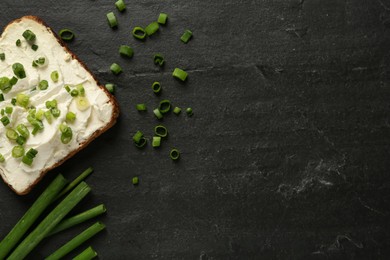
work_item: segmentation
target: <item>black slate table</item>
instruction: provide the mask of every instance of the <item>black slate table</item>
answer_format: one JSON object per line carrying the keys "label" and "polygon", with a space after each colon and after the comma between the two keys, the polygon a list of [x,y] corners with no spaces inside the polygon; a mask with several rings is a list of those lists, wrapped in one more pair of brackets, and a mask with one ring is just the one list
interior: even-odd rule
{"label": "black slate table", "polygon": [[[6,185],[0,185],[0,236],[4,236],[59,171],[71,180],[88,166],[94,166],[95,172],[88,180],[94,191],[73,212],[79,212],[99,203],[106,203],[108,213],[99,219],[107,225],[107,230],[87,243],[97,250],[101,259],[387,259],[390,254],[390,52],[390,2],[383,0],[255,0],[177,1],[125,0],[128,10],[121,15],[115,10],[114,1],[92,0],[44,1],[19,1],[3,0],[0,4],[1,15],[0,28],[12,20],[28,14],[41,16],[56,32],[65,27],[74,30],[78,37],[69,46],[93,71],[101,83],[113,82],[118,85],[115,95],[121,107],[121,113],[118,123],[84,150],[52,172],[28,196],[18,197]],[[151,110],[165,97],[180,107],[193,107],[194,117],[168,115],[163,121],[171,133],[160,149],[147,148],[139,151],[132,143],[132,135],[139,129],[150,137],[157,122]],[[157,34],[142,43],[131,36],[133,26],[145,26],[156,19],[160,11],[169,14],[169,21]],[[87,227],[90,222],[47,240],[31,254],[31,259],[42,258]],[[136,51],[132,60],[122,59],[117,53],[120,44],[130,44]],[[176,66],[189,72],[188,82],[181,84],[172,78],[171,73]],[[119,29],[109,29],[105,14],[113,10],[119,19]],[[183,156],[178,163],[173,163],[167,154],[173,146],[181,150]],[[155,53],[163,53],[167,64],[161,69],[153,64],[152,58]],[[163,94],[157,98],[149,88],[154,80],[163,83]],[[185,29],[193,30],[194,37],[186,46],[178,39]],[[108,67],[114,62],[122,64],[124,72],[118,76],[113,76]],[[135,103],[147,103],[149,112],[141,114],[135,110]],[[140,182],[136,188],[130,183],[133,176],[139,176]]]}

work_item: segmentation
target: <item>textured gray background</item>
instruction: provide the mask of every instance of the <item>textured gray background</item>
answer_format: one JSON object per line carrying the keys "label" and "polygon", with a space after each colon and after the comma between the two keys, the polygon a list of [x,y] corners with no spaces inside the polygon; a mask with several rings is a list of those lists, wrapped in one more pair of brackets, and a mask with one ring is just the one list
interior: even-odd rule
{"label": "textured gray background", "polygon": [[[0,185],[0,235],[4,236],[57,172],[62,172],[71,180],[89,165],[97,170],[88,180],[94,191],[74,212],[80,211],[100,202],[107,204],[108,212],[101,220],[107,224],[107,230],[87,243],[97,250],[102,259],[384,259],[390,255],[389,215],[390,211],[390,105],[389,51],[390,41],[390,2],[383,0],[297,0],[135,1],[125,0],[129,9],[119,15],[112,1],[93,0],[43,1],[20,1],[2,0],[0,28],[13,19],[28,14],[39,15],[56,31],[66,27],[75,31],[78,37],[69,46],[89,67],[102,83],[111,82],[118,84],[116,96],[121,108],[121,116],[116,126],[58,169],[53,171],[28,196],[18,197],[4,185]],[[195,117],[168,115],[163,122],[171,132],[169,138],[158,151],[149,147],[139,152],[133,145],[131,138],[136,129],[151,137],[156,121],[151,111],[163,97],[182,107],[193,106]],[[160,12],[169,13],[169,21],[158,34],[142,43],[130,35],[134,26],[145,26],[157,18]],[[57,236],[35,250],[32,259],[45,256],[88,225],[84,225]],[[189,72],[189,80],[184,86],[170,76],[173,67],[181,67]],[[117,53],[119,44],[129,44],[135,49],[133,60],[124,60]],[[111,31],[104,15],[113,10],[119,19],[119,28]],[[158,51],[166,57],[166,66],[162,70],[152,64],[152,55]],[[174,164],[167,155],[172,146],[182,150],[182,161]],[[154,80],[162,82],[164,90],[162,97],[155,97],[149,87]],[[194,32],[194,39],[186,46],[178,38],[187,27]],[[124,72],[119,76],[113,76],[108,68],[113,61],[123,66]],[[146,102],[150,110],[145,114],[138,114],[133,105]],[[140,185],[134,188],[130,182],[133,176],[140,176]]]}

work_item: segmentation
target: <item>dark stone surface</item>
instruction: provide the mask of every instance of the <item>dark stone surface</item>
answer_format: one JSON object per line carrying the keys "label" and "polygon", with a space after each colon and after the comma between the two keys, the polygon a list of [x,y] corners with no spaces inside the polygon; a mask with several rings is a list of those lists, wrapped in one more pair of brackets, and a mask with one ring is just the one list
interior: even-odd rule
{"label": "dark stone surface", "polygon": [[[241,1],[229,0],[203,1],[128,1],[128,11],[118,15],[119,28],[113,31],[107,26],[105,14],[115,9],[112,1],[94,0],[42,1],[18,1],[4,0],[0,3],[2,16],[0,28],[11,20],[27,14],[39,15],[56,31],[65,27],[73,29],[78,37],[69,46],[90,68],[102,83],[115,81],[119,86],[116,93],[122,112],[118,124],[76,156],[54,171],[27,197],[18,197],[2,184],[0,188],[0,235],[5,235],[57,172],[62,172],[71,179],[91,164],[97,171],[88,180],[94,191],[74,212],[80,211],[100,202],[107,204],[108,214],[100,219],[107,224],[107,231],[88,242],[98,251],[101,259],[384,259],[390,256],[390,159],[390,55],[390,2],[383,0],[274,0]],[[182,107],[192,106],[194,117],[168,115],[164,121],[170,132],[169,138],[158,151],[148,147],[140,152],[133,146],[131,136],[138,128],[151,137],[156,121],[151,111],[163,97]],[[137,25],[144,26],[156,19],[159,12],[169,13],[169,21],[158,34],[143,42],[134,40],[130,30]],[[87,226],[83,225],[47,241],[33,252],[32,260],[46,255]],[[170,74],[175,66],[189,71],[189,81],[183,85],[173,80]],[[135,55],[131,61],[117,56],[119,44],[128,44],[134,47]],[[158,51],[166,57],[166,66],[162,70],[152,64],[152,55]],[[182,150],[182,161],[173,164],[167,155],[171,146]],[[194,39],[186,46],[179,41],[180,34],[187,28],[194,32]],[[162,82],[164,90],[161,97],[155,97],[149,87],[154,80]],[[116,78],[107,69],[113,61],[123,65],[124,73]],[[134,104],[146,102],[149,108],[146,115],[136,113]],[[140,176],[140,185],[134,188],[130,182],[133,176]]]}

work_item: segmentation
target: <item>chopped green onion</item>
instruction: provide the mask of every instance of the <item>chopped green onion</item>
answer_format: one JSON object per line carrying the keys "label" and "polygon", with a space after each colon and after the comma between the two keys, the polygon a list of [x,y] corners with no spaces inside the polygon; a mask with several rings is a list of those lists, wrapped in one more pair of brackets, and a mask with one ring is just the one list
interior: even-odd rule
{"label": "chopped green onion", "polygon": [[166,24],[168,16],[168,15],[164,13],[160,13],[157,21],[159,24]]}
{"label": "chopped green onion", "polygon": [[35,157],[38,153],[38,151],[36,149],[32,148],[30,148],[28,152],[27,151],[26,155],[32,158],[36,158]]}
{"label": "chopped green onion", "polygon": [[52,122],[52,117],[53,119],[52,114],[50,110],[47,111],[46,112],[45,110],[44,115],[49,124],[53,123]]}
{"label": "chopped green onion", "polygon": [[[3,155],[1,153],[0,156],[0,163],[6,162],[5,161],[5,159]],[[1,247],[1,243],[0,245]]]}
{"label": "chopped green onion", "polygon": [[138,104],[136,105],[136,109],[139,111],[146,111],[147,109],[146,105],[142,103],[143,104]]}
{"label": "chopped green onion", "polygon": [[153,112],[158,119],[162,119],[163,117],[163,116],[158,108],[157,108],[153,110]]}
{"label": "chopped green onion", "polygon": [[73,40],[75,36],[75,34],[69,29],[65,29],[67,28],[60,30],[59,32],[59,36],[60,36],[62,40],[67,41],[68,41],[68,42]]}
{"label": "chopped green onion", "polygon": [[12,85],[9,78],[7,77],[1,77],[0,80],[0,89],[5,93],[9,92],[12,88]]}
{"label": "chopped green onion", "polygon": [[9,118],[7,116],[3,116],[0,120],[4,126],[7,126],[10,122]]}
{"label": "chopped green onion", "polygon": [[155,126],[154,130],[156,135],[160,137],[166,137],[168,135],[168,131],[167,128],[162,125],[159,125]]}
{"label": "chopped green onion", "polygon": [[4,101],[5,99],[4,100],[4,96],[1,92],[0,97],[0,102]]}
{"label": "chopped green onion", "polygon": [[25,94],[21,93],[19,93],[18,95],[17,93],[16,99],[16,103],[20,106],[26,108],[27,108],[27,107],[29,103],[29,96]]}
{"label": "chopped green onion", "polygon": [[154,82],[152,85],[152,89],[155,94],[159,94],[161,91],[162,90],[161,83],[157,82]]}
{"label": "chopped green onion", "polygon": [[98,255],[96,251],[95,251],[91,246],[87,248],[82,252],[73,258],[73,260],[90,260],[94,258]]}
{"label": "chopped green onion", "polygon": [[35,44],[34,44],[31,46],[32,50],[37,51],[37,50],[39,46]]}
{"label": "chopped green onion", "polygon": [[70,95],[73,97],[77,97],[79,95],[79,91],[77,89],[73,89],[72,91],[71,89]]}
{"label": "chopped green onion", "polygon": [[162,100],[160,103],[158,108],[161,113],[164,114],[170,111],[171,107],[170,101],[168,100]]}
{"label": "chopped green onion", "polygon": [[107,90],[111,93],[114,93],[115,91],[115,85],[111,83],[107,83],[105,86]]}
{"label": "chopped green onion", "polygon": [[119,47],[119,51],[120,55],[125,56],[130,58],[132,57],[134,53],[132,48],[130,46],[124,45],[122,45]]}
{"label": "chopped green onion", "polygon": [[16,129],[19,133],[22,136],[26,138],[28,138],[30,134],[28,129],[24,124],[21,124],[17,125]]}
{"label": "chopped green onion", "polygon": [[73,134],[72,129],[68,126],[62,124],[61,126],[60,124],[61,138],[61,142],[64,144],[66,144],[70,142],[73,136]]}
{"label": "chopped green onion", "polygon": [[142,137],[139,143],[135,143],[135,146],[138,148],[143,148],[145,146],[147,142],[146,138]]}
{"label": "chopped green onion", "polygon": [[48,87],[48,82],[47,80],[43,80],[39,82],[38,88],[41,90],[46,90]]}
{"label": "chopped green onion", "polygon": [[4,61],[5,59],[5,53],[0,53],[0,60]]}
{"label": "chopped green onion", "polygon": [[154,136],[153,139],[152,143],[152,147],[160,147],[161,141],[161,137],[159,136]]}
{"label": "chopped green onion", "polygon": [[154,63],[155,65],[159,65],[160,67],[163,66],[165,61],[164,62],[164,57],[160,54],[155,54],[154,57]]}
{"label": "chopped green onion", "polygon": [[21,45],[21,40],[19,38],[16,42],[16,46],[20,47]]}
{"label": "chopped green onion", "polygon": [[17,143],[22,146],[25,144],[26,140],[26,138],[20,135],[20,137],[19,135],[16,139],[16,143]]}
{"label": "chopped green onion", "polygon": [[5,113],[10,114],[13,112],[13,107],[8,107],[8,105],[5,109]]}
{"label": "chopped green onion", "polygon": [[173,111],[173,113],[176,113],[174,114],[179,115],[181,112],[181,108],[177,107],[175,107]]}
{"label": "chopped green onion", "polygon": [[42,121],[43,119],[44,114],[44,110],[40,109],[36,112],[35,116],[36,118],[37,119]]}
{"label": "chopped green onion", "polygon": [[12,66],[13,71],[16,76],[21,79],[25,78],[26,76],[25,69],[24,71],[24,66],[20,63],[14,63]]}
{"label": "chopped green onion", "polygon": [[122,72],[122,68],[116,63],[114,63],[110,66],[110,70],[111,70],[113,74],[117,75]]}
{"label": "chopped green onion", "polygon": [[82,96],[78,96],[77,98],[76,96],[76,104],[77,108],[81,111],[87,110],[90,106],[90,104],[87,98]]}
{"label": "chopped green onion", "polygon": [[23,147],[21,146],[14,146],[12,150],[12,155],[14,158],[18,158],[23,156],[25,151]]}
{"label": "chopped green onion", "polygon": [[126,8],[126,6],[123,0],[117,0],[119,1],[115,2],[115,5],[120,12],[124,11]]}
{"label": "chopped green onion", "polygon": [[173,160],[178,160],[180,156],[180,154],[179,150],[175,149],[172,149],[170,152],[170,158]]}
{"label": "chopped green onion", "polygon": [[23,156],[22,161],[22,162],[28,165],[31,165],[33,161],[33,160],[38,153],[38,151],[33,148],[32,148]]}
{"label": "chopped green onion", "polygon": [[187,115],[191,117],[193,115],[193,111],[192,108],[187,108],[186,111]]}
{"label": "chopped green onion", "polygon": [[191,39],[192,35],[192,32],[189,30],[185,30],[185,31],[181,37],[182,38],[180,38],[183,43],[189,43],[187,42]]}
{"label": "chopped green onion", "polygon": [[146,37],[146,33],[144,29],[141,27],[137,27],[139,26],[135,27],[134,28],[132,32],[133,36],[138,39],[142,40]]}
{"label": "chopped green onion", "polygon": [[11,104],[15,106],[16,104],[16,98],[12,98],[11,100]]}
{"label": "chopped green onion", "polygon": [[64,87],[68,93],[71,91],[70,86],[69,85],[65,85]]}
{"label": "chopped green onion", "polygon": [[33,162],[33,158],[31,158],[27,156],[23,156],[22,161],[24,164],[31,166]]}
{"label": "chopped green onion", "polygon": [[79,93],[79,95],[84,96],[85,94],[85,90],[83,85],[82,84],[78,84],[77,86],[76,84],[76,88]]}
{"label": "chopped green onion", "polygon": [[139,143],[143,136],[143,133],[141,131],[137,131],[133,137],[133,141],[136,143]]}
{"label": "chopped green onion", "polygon": [[58,82],[59,76],[59,75],[58,71],[52,71],[51,74],[51,78],[53,82]]}
{"label": "chopped green onion", "polygon": [[24,31],[22,35],[27,41],[31,42],[35,41],[36,37],[36,36],[31,30],[27,30],[25,31]]}
{"label": "chopped green onion", "polygon": [[50,111],[52,115],[56,118],[58,118],[60,116],[61,112],[62,111],[57,108],[51,108]]}
{"label": "chopped green onion", "polygon": [[51,100],[47,100],[45,103],[46,108],[50,109],[53,108],[57,108],[57,100],[55,99]]}
{"label": "chopped green onion", "polygon": [[186,72],[183,70],[178,68],[174,68],[176,69],[174,70],[172,75],[174,75],[172,76],[184,82],[186,79],[188,75],[187,72]]}
{"label": "chopped green onion", "polygon": [[134,185],[138,185],[139,183],[139,178],[137,177],[133,177],[132,180],[132,184]]}
{"label": "chopped green onion", "polygon": [[153,22],[149,24],[145,29],[146,34],[149,36],[150,36],[157,32],[159,28],[159,24],[157,22]]}
{"label": "chopped green onion", "polygon": [[68,112],[66,115],[66,121],[70,123],[73,123],[74,122],[76,118],[76,114],[72,112]]}
{"label": "chopped green onion", "polygon": [[11,140],[16,140],[18,137],[18,135],[16,131],[10,128],[9,127],[6,131],[6,137]]}
{"label": "chopped green onion", "polygon": [[10,84],[13,86],[14,85],[18,82],[18,77],[17,79],[14,75],[10,80]]}
{"label": "chopped green onion", "polygon": [[107,18],[107,19],[110,27],[113,28],[117,26],[118,24],[117,20],[114,13],[112,12],[106,14]]}
{"label": "chopped green onion", "polygon": [[38,66],[38,65],[34,60],[32,63],[32,67],[33,67],[37,68]]}

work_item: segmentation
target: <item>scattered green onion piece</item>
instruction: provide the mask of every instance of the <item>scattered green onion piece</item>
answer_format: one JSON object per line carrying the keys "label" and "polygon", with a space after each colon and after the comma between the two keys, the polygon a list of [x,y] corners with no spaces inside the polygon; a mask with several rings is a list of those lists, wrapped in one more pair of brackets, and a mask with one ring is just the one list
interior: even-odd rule
{"label": "scattered green onion piece", "polygon": [[45,57],[39,57],[38,59],[34,61],[35,63],[42,66],[45,65],[46,59]]}
{"label": "scattered green onion piece", "polygon": [[54,200],[55,201],[59,199],[61,197],[66,194],[83,181],[93,172],[93,168],[92,167],[88,167],[87,169],[83,171],[80,175],[65,187],[57,196]]}
{"label": "scattered green onion piece", "polygon": [[4,126],[7,126],[10,122],[9,118],[7,116],[3,116],[0,120]]}
{"label": "scattered green onion piece", "polygon": [[34,60],[32,63],[32,67],[37,68],[38,66],[38,65]]}
{"label": "scattered green onion piece", "polygon": [[25,151],[24,152],[24,148],[21,146],[14,146],[12,150],[12,155],[14,158],[18,158],[23,156]]}
{"label": "scattered green onion piece", "polygon": [[4,100],[4,96],[1,92],[0,97],[0,102],[4,101],[5,99]]}
{"label": "scattered green onion piece", "polygon": [[58,118],[60,116],[61,112],[62,111],[57,108],[51,108],[50,111],[52,115],[56,118]]}
{"label": "scattered green onion piece", "polygon": [[126,8],[126,6],[123,0],[117,0],[119,1],[115,2],[115,5],[120,12],[124,11]]}
{"label": "scattered green onion piece", "polygon": [[10,80],[10,84],[13,86],[14,85],[18,82],[18,77],[17,79],[14,75]]}
{"label": "scattered green onion piece", "polygon": [[159,28],[159,24],[157,22],[153,22],[149,24],[145,29],[146,34],[149,36],[150,36],[157,32]]}
{"label": "scattered green onion piece", "polygon": [[1,77],[0,80],[0,89],[5,93],[9,92],[12,88],[12,84],[10,83],[10,79],[7,77]]}
{"label": "scattered green onion piece", "polygon": [[76,118],[76,114],[72,112],[68,112],[66,115],[66,121],[70,123],[73,123],[74,122]]}
{"label": "scattered green onion piece", "polygon": [[19,47],[21,46],[21,41],[19,38],[16,42],[16,46]]}
{"label": "scattered green onion piece", "polygon": [[0,60],[4,61],[5,59],[5,53],[0,53]]}
{"label": "scattered green onion piece", "polygon": [[66,144],[70,142],[73,136],[72,129],[68,126],[64,129],[66,130],[61,130],[62,134],[61,132],[61,142],[64,144]]}
{"label": "scattered green onion piece", "polygon": [[14,63],[12,66],[13,71],[16,76],[20,79],[22,79],[26,77],[26,72],[25,74],[24,66],[20,63]]}
{"label": "scattered green onion piece", "polygon": [[33,159],[34,159],[38,152],[38,151],[33,148],[32,148],[23,156],[22,161],[22,162],[30,166],[31,166],[32,162],[33,164]]}
{"label": "scattered green onion piece", "polygon": [[181,108],[177,107],[175,107],[173,111],[174,114],[179,115],[181,112]]}
{"label": "scattered green onion piece", "polygon": [[71,90],[70,94],[72,97],[76,97],[80,94],[79,93],[77,89],[72,89],[74,90]]}
{"label": "scattered green onion piece", "polygon": [[161,141],[161,137],[159,136],[155,136],[153,137],[152,146],[155,147],[160,147]]}
{"label": "scattered green onion piece", "polygon": [[158,108],[161,113],[164,114],[170,111],[171,107],[170,101],[168,100],[162,100],[160,103]]}
{"label": "scattered green onion piece", "polygon": [[157,21],[159,24],[166,24],[168,16],[168,15],[164,13],[160,13]]}
{"label": "scattered green onion piece", "polygon": [[12,98],[11,100],[11,104],[15,106],[16,104],[16,98]]}
{"label": "scattered green onion piece", "polygon": [[36,116],[36,120],[37,119],[42,121],[44,116],[44,110],[40,109],[36,112],[35,118]]}
{"label": "scattered green onion piece", "polygon": [[73,260],[91,260],[97,256],[97,253],[91,246],[87,248],[82,252],[78,255],[73,258]]}
{"label": "scattered green onion piece", "polygon": [[46,90],[48,87],[48,82],[47,80],[43,80],[39,82],[38,88],[41,90]]}
{"label": "scattered green onion piece", "polygon": [[170,158],[173,160],[178,160],[180,156],[180,154],[179,150],[175,149],[172,149],[170,152]]}
{"label": "scattered green onion piece", "polygon": [[[41,221],[38,225],[18,246],[8,258],[10,260],[24,259],[45,237],[83,198],[90,192],[91,188],[84,182],[82,182],[63,200]],[[50,203],[52,200],[50,197]]]}
{"label": "scattered green onion piece", "polygon": [[110,70],[111,70],[113,74],[117,75],[121,73],[122,72],[122,68],[116,63],[114,63],[110,66]]}
{"label": "scattered green onion piece", "polygon": [[107,90],[111,93],[114,93],[115,91],[115,85],[111,83],[107,83],[105,86]]}
{"label": "scattered green onion piece", "polygon": [[31,166],[33,162],[33,158],[31,158],[27,156],[23,156],[22,161],[24,164]]}
{"label": "scattered green onion piece", "polygon": [[17,125],[16,129],[19,133],[22,136],[26,138],[28,138],[30,134],[28,129],[24,124],[21,124]]}
{"label": "scattered green onion piece", "polygon": [[134,53],[133,49],[129,46],[125,45],[121,45],[119,48],[119,51],[120,55],[125,56],[129,58],[131,58],[132,57]]}
{"label": "scattered green onion piece", "polygon": [[18,95],[17,93],[16,99],[16,103],[20,106],[26,108],[27,108],[27,107],[29,103],[29,96],[25,94],[21,93],[19,93]]}
{"label": "scattered green onion piece", "polygon": [[188,108],[187,107],[186,112],[188,116],[192,116],[193,114],[193,112],[192,108]]}
{"label": "scattered green onion piece", "polygon": [[146,105],[142,103],[143,104],[138,104],[136,105],[136,109],[139,111],[146,111],[147,109]]}
{"label": "scattered green onion piece", "polygon": [[36,37],[36,36],[31,30],[27,30],[25,31],[24,31],[22,35],[27,41],[31,42],[35,41]]}
{"label": "scattered green onion piece", "polygon": [[51,78],[53,82],[58,82],[59,79],[59,75],[58,71],[52,71],[51,74]]}
{"label": "scattered green onion piece", "polygon": [[161,67],[163,66],[165,61],[163,56],[160,54],[155,54],[154,57],[154,63],[155,65],[159,65]]}
{"label": "scattered green onion piece", "polygon": [[155,125],[154,131],[157,136],[162,137],[166,137],[168,135],[168,131],[167,128],[161,125],[157,125],[156,127]]}
{"label": "scattered green onion piece", "polygon": [[143,136],[143,133],[141,131],[137,131],[133,137],[133,141],[136,143],[139,143],[141,140]]}
{"label": "scattered green onion piece", "polygon": [[141,27],[137,27],[139,26],[135,27],[134,28],[132,32],[133,36],[138,39],[142,40],[145,39],[146,35],[146,34],[145,30]]}
{"label": "scattered green onion piece", "polygon": [[5,107],[5,113],[10,114],[13,112],[13,107],[7,107],[9,106]]}
{"label": "scattered green onion piece", "polygon": [[47,237],[53,235],[62,231],[70,228],[100,215],[101,215],[106,212],[106,207],[102,204],[101,204],[97,206],[81,213],[63,220],[47,235]]}
{"label": "scattered green onion piece", "polygon": [[185,30],[185,31],[181,37],[182,38],[180,38],[183,43],[189,43],[187,42],[191,39],[192,35],[192,32],[189,30]]}
{"label": "scattered green onion piece", "polygon": [[8,128],[6,131],[6,135],[8,139],[12,140],[16,140],[18,137],[18,135],[16,131],[12,129]]}
{"label": "scattered green onion piece", "polygon": [[153,112],[158,119],[162,119],[163,117],[163,116],[158,108],[157,108],[153,110]]}
{"label": "scattered green onion piece", "polygon": [[53,108],[57,108],[57,100],[55,99],[51,100],[47,100],[45,103],[46,108],[50,109]]}
{"label": "scattered green onion piece", "polygon": [[85,90],[83,85],[82,84],[78,84],[77,86],[76,84],[76,88],[79,93],[79,95],[84,96],[85,94]]}
{"label": "scattered green onion piece", "polygon": [[16,139],[16,143],[17,143],[22,146],[25,144],[26,140],[26,138],[20,135],[20,137],[19,135]]}
{"label": "scattered green onion piece", "polygon": [[28,152],[27,151],[26,155],[32,158],[36,158],[35,157],[38,153],[38,151],[36,149],[32,148],[30,148]]}
{"label": "scattered green onion piece", "polygon": [[172,75],[174,75],[172,76],[184,82],[186,79],[188,75],[187,72],[186,72],[183,70],[178,68],[174,68],[176,69],[174,70]]}
{"label": "scattered green onion piece", "polygon": [[90,104],[87,98],[86,97],[78,96],[76,99],[76,104],[77,108],[81,111],[83,111],[89,108],[90,106]]}
{"label": "scattered green onion piece", "polygon": [[134,185],[138,185],[139,183],[139,178],[136,176],[132,178],[132,184]]}
{"label": "scattered green onion piece", "polygon": [[[5,159],[3,155],[1,153],[0,156],[0,163],[6,162],[5,161]],[[0,248],[2,246],[0,243]],[[1,256],[1,251],[0,254]]]}
{"label": "scattered green onion piece", "polygon": [[69,93],[71,90],[69,85],[65,85],[64,87],[67,92]]}
{"label": "scattered green onion piece", "polygon": [[[11,251],[20,241],[20,240],[51,203],[55,197],[67,183],[67,181],[61,174],[56,177],[44,191],[35,201],[33,204],[20,219],[11,230],[0,243],[0,259],[4,259]],[[18,258],[22,259],[23,257]]]}
{"label": "scattered green onion piece", "polygon": [[142,148],[146,145],[147,141],[147,139],[143,137],[142,137],[139,143],[135,143],[135,146],[138,148]]}
{"label": "scattered green onion piece", "polygon": [[160,93],[162,89],[161,84],[160,82],[154,82],[152,85],[152,89],[155,94],[159,94]]}
{"label": "scattered green onion piece", "polygon": [[32,50],[37,51],[37,49],[40,47],[38,45],[34,44],[31,46]]}
{"label": "scattered green onion piece", "polygon": [[52,122],[52,115],[50,110],[47,111],[46,112],[45,110],[44,115],[49,124],[53,123]]}
{"label": "scattered green onion piece", "polygon": [[113,28],[117,26],[118,24],[117,20],[114,13],[112,12],[106,14],[107,18],[107,19],[110,27]]}
{"label": "scattered green onion piece", "polygon": [[67,28],[60,30],[59,32],[59,36],[60,36],[62,40],[67,41],[68,41],[68,42],[73,40],[75,36],[75,34],[69,29],[65,29]]}

